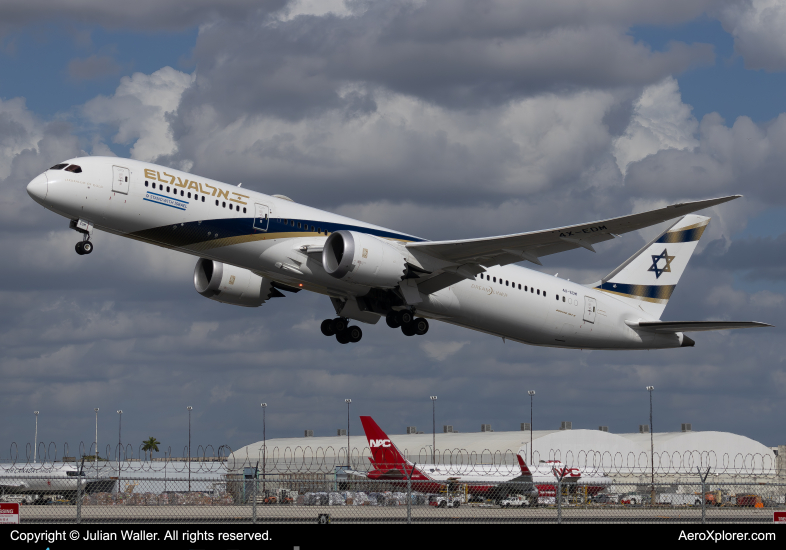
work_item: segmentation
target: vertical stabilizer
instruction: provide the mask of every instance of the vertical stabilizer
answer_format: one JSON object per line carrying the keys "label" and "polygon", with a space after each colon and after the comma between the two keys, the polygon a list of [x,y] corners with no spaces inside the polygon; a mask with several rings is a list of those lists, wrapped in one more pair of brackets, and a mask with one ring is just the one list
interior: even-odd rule
{"label": "vertical stabilizer", "polygon": [[657,319],[661,316],[704,231],[711,218],[697,215],[687,215],[658,236],[603,279],[594,287],[641,310]]}
{"label": "vertical stabilizer", "polygon": [[521,472],[521,474],[526,476],[530,476],[532,475],[526,463],[520,454],[518,454],[517,457],[520,466]]}
{"label": "vertical stabilizer", "polygon": [[400,466],[407,463],[405,458],[391,441],[387,435],[376,423],[370,416],[362,416],[360,417],[368,442],[370,451],[372,455],[371,460],[375,467],[380,468],[390,468],[396,466]]}
{"label": "vertical stabilizer", "polygon": [[431,478],[419,470],[410,462],[404,456],[397,448],[386,434],[370,416],[360,416],[372,456],[369,460],[377,471],[374,479],[388,479],[403,480],[411,476],[412,481],[422,481],[427,480]]}

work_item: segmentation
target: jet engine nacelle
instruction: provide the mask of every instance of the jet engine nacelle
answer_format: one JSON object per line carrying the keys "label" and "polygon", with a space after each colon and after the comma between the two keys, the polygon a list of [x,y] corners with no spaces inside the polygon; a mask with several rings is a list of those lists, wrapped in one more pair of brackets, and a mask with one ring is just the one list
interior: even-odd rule
{"label": "jet engine nacelle", "polygon": [[323,250],[322,259],[323,267],[328,274],[341,280],[366,286],[389,288],[396,287],[403,278],[407,270],[406,261],[403,255],[396,247],[381,239],[367,234],[345,230],[341,230],[331,234],[326,240]]}
{"label": "jet engine nacelle", "polygon": [[198,293],[212,300],[233,305],[248,307],[257,307],[261,305],[273,294],[277,292],[271,285],[271,281],[255,274],[249,270],[206,259],[200,258],[195,266],[194,275],[194,286]]}

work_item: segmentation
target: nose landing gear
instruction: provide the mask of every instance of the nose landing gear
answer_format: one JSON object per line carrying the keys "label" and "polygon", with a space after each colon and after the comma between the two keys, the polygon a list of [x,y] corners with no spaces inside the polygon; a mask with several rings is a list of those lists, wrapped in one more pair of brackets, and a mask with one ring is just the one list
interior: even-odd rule
{"label": "nose landing gear", "polygon": [[90,254],[93,250],[93,244],[88,240],[84,240],[76,243],[75,248],[77,254],[81,255],[85,255]]}
{"label": "nose landing gear", "polygon": [[94,225],[90,222],[81,219],[79,220],[71,220],[69,226],[72,229],[82,234],[83,240],[75,244],[75,252],[80,255],[85,255],[90,254],[93,250],[93,245],[89,239]]}
{"label": "nose landing gear", "polygon": [[362,330],[356,326],[348,326],[348,320],[340,317],[335,319],[326,319],[321,324],[321,332],[326,336],[335,336],[337,341],[342,344],[353,343],[359,342],[362,338]]}

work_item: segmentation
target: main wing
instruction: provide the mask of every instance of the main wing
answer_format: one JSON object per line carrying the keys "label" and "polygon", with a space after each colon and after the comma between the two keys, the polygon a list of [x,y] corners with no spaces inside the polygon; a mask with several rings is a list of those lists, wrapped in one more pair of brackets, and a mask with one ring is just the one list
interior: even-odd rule
{"label": "main wing", "polygon": [[[462,240],[407,243],[407,248],[413,252],[422,252],[434,257],[457,265],[474,264],[488,267],[496,265],[505,265],[526,260],[542,265],[538,258],[581,247],[595,252],[591,245],[612,239],[616,236],[660,223],[706,208],[718,205],[742,197],[739,194],[720,198],[674,204],[656,210],[593,222],[538,231],[502,236]],[[483,269],[464,271],[464,276],[471,278]]]}

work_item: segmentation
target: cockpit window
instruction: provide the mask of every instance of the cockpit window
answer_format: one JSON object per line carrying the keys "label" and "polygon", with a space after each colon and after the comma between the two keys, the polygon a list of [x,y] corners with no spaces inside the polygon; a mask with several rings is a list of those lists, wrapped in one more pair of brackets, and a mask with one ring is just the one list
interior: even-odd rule
{"label": "cockpit window", "polygon": [[57,164],[51,167],[50,170],[60,170],[66,167],[67,165],[67,163],[63,163],[61,164]]}
{"label": "cockpit window", "polygon": [[71,172],[77,173],[81,173],[82,171],[81,167],[77,165],[70,165],[64,170]]}

